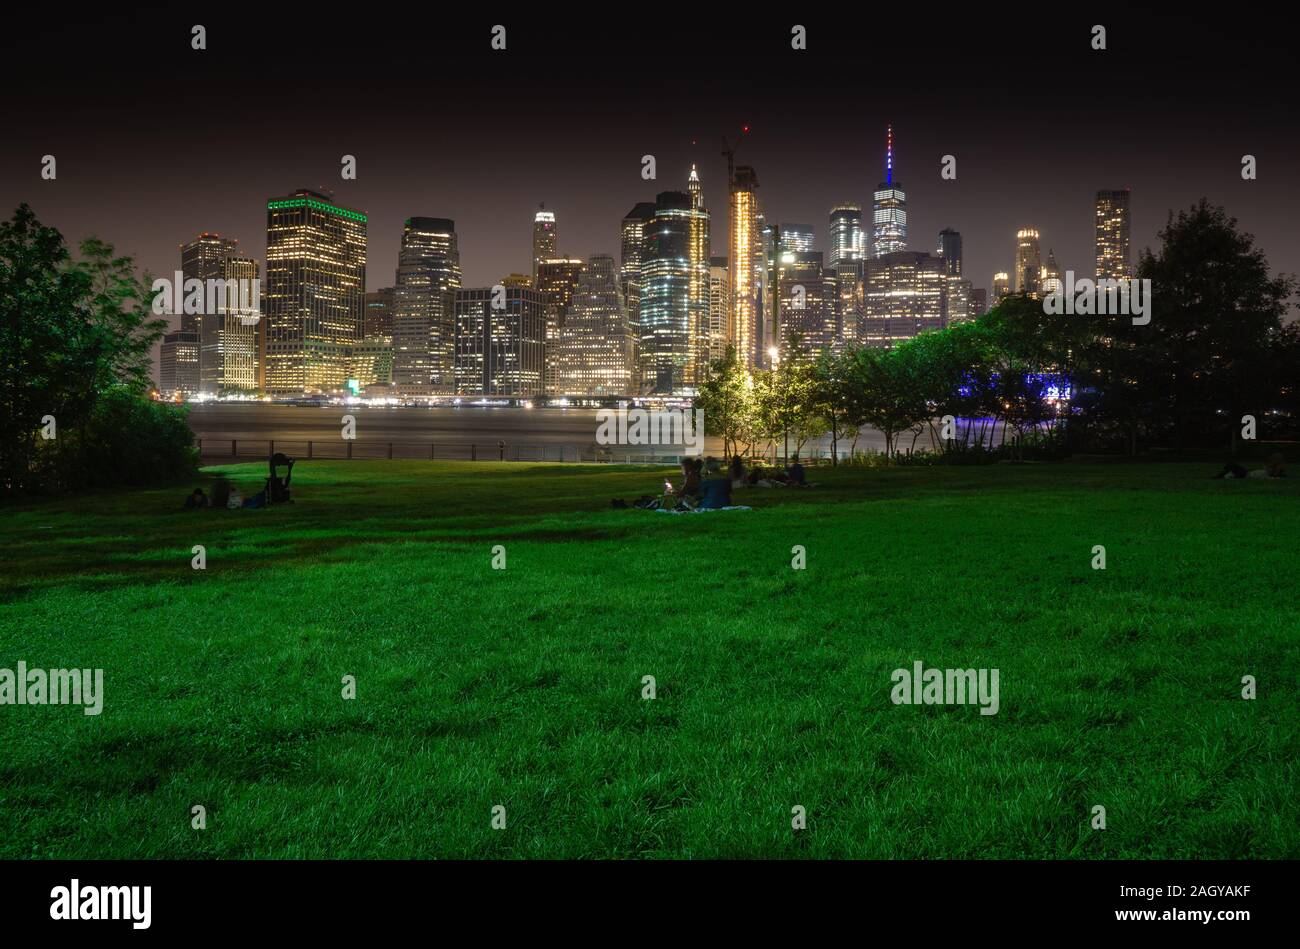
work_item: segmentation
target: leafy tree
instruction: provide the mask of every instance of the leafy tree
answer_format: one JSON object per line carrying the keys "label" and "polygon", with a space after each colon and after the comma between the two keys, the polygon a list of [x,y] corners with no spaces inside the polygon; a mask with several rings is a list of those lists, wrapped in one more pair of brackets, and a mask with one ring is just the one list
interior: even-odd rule
{"label": "leafy tree", "polygon": [[725,456],[730,457],[738,453],[740,444],[750,438],[755,414],[753,382],[749,372],[740,362],[734,346],[728,346],[723,358],[712,363],[708,377],[700,387],[694,406],[704,411],[705,432],[709,435],[723,438]]}
{"label": "leafy tree", "polygon": [[[91,459],[89,426],[101,399],[111,392],[121,391],[138,400],[149,384],[150,354],[166,323],[150,314],[149,279],[137,277],[130,257],[115,257],[110,245],[93,238],[83,243],[81,260],[72,261],[59,231],[42,225],[25,203],[0,228],[0,491],[7,493],[47,489],[81,483],[106,483],[121,476],[120,466],[109,467],[92,480],[82,476]],[[101,445],[116,434],[127,439],[131,432],[114,433],[111,426],[101,426],[96,437]],[[54,417],[54,439],[46,440],[41,434],[46,416]],[[191,453],[184,453],[179,466],[192,466]],[[160,475],[169,465],[154,466]]]}
{"label": "leafy tree", "polygon": [[1121,348],[1150,350],[1147,356],[1126,361],[1131,370],[1142,374],[1135,380],[1149,400],[1165,402],[1176,445],[1182,447],[1192,432],[1219,430],[1226,417],[1232,447],[1245,409],[1258,409],[1264,394],[1256,383],[1267,374],[1270,348],[1298,284],[1292,275],[1271,275],[1264,253],[1221,207],[1210,206],[1203,198],[1196,206],[1168,217],[1158,254],[1146,249],[1139,260],[1138,277],[1151,280],[1152,308],[1150,324],[1136,327],[1122,317],[1115,326],[1116,344]]}

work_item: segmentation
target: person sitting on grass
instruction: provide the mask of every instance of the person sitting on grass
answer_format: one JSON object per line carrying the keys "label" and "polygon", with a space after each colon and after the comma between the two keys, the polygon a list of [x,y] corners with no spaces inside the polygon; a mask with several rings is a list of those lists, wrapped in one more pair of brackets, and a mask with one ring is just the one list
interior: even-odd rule
{"label": "person sitting on grass", "polygon": [[802,487],[807,485],[805,469],[800,462],[798,453],[795,453],[792,458],[792,463],[787,469],[787,475],[790,483]]}
{"label": "person sitting on grass", "polygon": [[730,477],[733,483],[733,488],[738,488],[744,486],[746,479],[746,471],[744,463],[739,455],[734,455],[730,464]]}
{"label": "person sitting on grass", "polygon": [[683,476],[683,483],[676,493],[679,498],[688,498],[697,499],[702,495],[701,480],[701,475],[703,464],[701,459],[694,459],[684,458],[681,462],[681,468]]}
{"label": "person sitting on grass", "polygon": [[185,509],[192,509],[203,508],[209,506],[209,499],[200,486],[196,487],[192,493],[187,496],[184,505]]}

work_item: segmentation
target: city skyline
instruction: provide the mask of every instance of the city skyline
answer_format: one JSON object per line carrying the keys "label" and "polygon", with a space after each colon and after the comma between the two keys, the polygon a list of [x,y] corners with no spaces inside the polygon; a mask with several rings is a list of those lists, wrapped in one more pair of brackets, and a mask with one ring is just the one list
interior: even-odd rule
{"label": "city skyline", "polygon": [[[174,270],[174,247],[204,230],[241,238],[244,255],[265,261],[261,201],[302,187],[331,189],[340,204],[365,210],[371,221],[368,293],[387,286],[406,218],[424,216],[456,220],[465,286],[489,285],[510,272],[531,273],[533,217],[540,203],[556,215],[563,253],[580,258],[619,252],[619,215],[681,182],[695,164],[712,218],[711,247],[725,249],[728,194],[722,141],[750,128],[736,163],[756,168],[768,221],[810,222],[829,266],[828,214],[838,203],[860,206],[869,247],[873,192],[883,179],[884,129],[895,128],[894,173],[907,186],[909,249],[930,249],[942,228],[965,235],[965,276],[985,288],[996,271],[1012,271],[1015,231],[1035,226],[1064,268],[1090,271],[1096,190],[1132,188],[1132,251],[1153,245],[1167,214],[1205,197],[1228,208],[1284,266],[1300,258],[1300,240],[1285,209],[1300,205],[1300,184],[1284,172],[1300,160],[1284,84],[1271,81],[1281,63],[1259,53],[1260,38],[1230,46],[1232,27],[1206,35],[1192,17],[1096,14],[1110,24],[1107,51],[1091,51],[1084,19],[1038,13],[1031,24],[1009,20],[991,37],[981,17],[956,11],[937,18],[901,14],[889,43],[900,70],[887,86],[875,86],[843,51],[869,55],[871,35],[843,35],[830,20],[809,20],[807,64],[789,47],[788,26],[700,18],[693,27],[708,55],[697,63],[669,52],[654,77],[603,78],[565,53],[577,49],[601,62],[621,62],[619,51],[572,26],[511,17],[509,51],[493,54],[484,24],[453,16],[443,28],[436,64],[409,59],[430,19],[413,15],[410,31],[393,31],[383,18],[359,15],[346,20],[361,73],[337,84],[314,73],[277,75],[302,134],[281,135],[259,72],[275,26],[295,23],[291,13],[272,12],[256,36],[213,13],[206,52],[189,49],[187,21],[143,12],[128,22],[32,23],[32,30],[63,43],[70,65],[34,85],[24,80],[33,54],[18,28],[3,43],[8,145],[0,155],[0,197],[8,211],[24,200],[74,242],[96,233],[156,275]],[[116,56],[110,39],[129,28],[147,42],[157,66],[143,75]],[[1017,56],[998,53],[1051,38],[1053,59],[1027,81]],[[1193,65],[1204,48],[1255,94],[1244,99]],[[401,92],[424,87],[439,94],[414,123]],[[780,69],[741,65],[747,48],[774,57]],[[1259,156],[1259,180],[1240,179],[1241,155]],[[1005,121],[1012,108],[1039,120],[1016,134]],[[40,157],[59,158],[58,181],[40,179]],[[344,154],[357,158],[357,180],[339,178]],[[956,156],[956,180],[940,179],[942,156]],[[656,156],[657,180],[640,178],[645,154]],[[311,57],[275,48],[284,69]],[[1210,105],[1222,105],[1213,131],[1201,119]],[[157,70],[171,70],[186,81],[159,84]],[[585,102],[580,112],[545,105]],[[534,89],[533,76],[543,67],[548,82]]]}

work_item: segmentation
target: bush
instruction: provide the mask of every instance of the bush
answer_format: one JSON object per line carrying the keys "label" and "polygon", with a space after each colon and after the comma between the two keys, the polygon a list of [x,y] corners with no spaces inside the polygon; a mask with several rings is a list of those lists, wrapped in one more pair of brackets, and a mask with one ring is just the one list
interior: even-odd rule
{"label": "bush", "polygon": [[36,457],[37,481],[50,491],[171,483],[194,475],[200,461],[186,417],[186,407],[152,401],[121,388],[113,388],[98,396],[85,425],[75,430],[59,429],[57,438],[39,445]]}

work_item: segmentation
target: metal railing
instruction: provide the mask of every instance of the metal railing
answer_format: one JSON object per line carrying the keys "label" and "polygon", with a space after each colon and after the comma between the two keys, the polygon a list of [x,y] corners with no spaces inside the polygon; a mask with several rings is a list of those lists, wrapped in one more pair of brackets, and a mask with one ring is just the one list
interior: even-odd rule
{"label": "metal railing", "polygon": [[[325,460],[393,460],[541,462],[545,463],[644,464],[664,465],[677,463],[684,454],[671,451],[671,446],[661,446],[659,451],[638,451],[635,446],[610,446],[515,442],[433,442],[326,439],[217,439],[208,437],[196,439],[200,458],[206,461],[267,459],[278,452],[300,459]],[[780,449],[746,455],[748,460],[775,464],[784,460]],[[799,457],[807,464],[830,463],[829,451],[804,450]],[[847,453],[841,450],[841,458],[847,458]]]}

